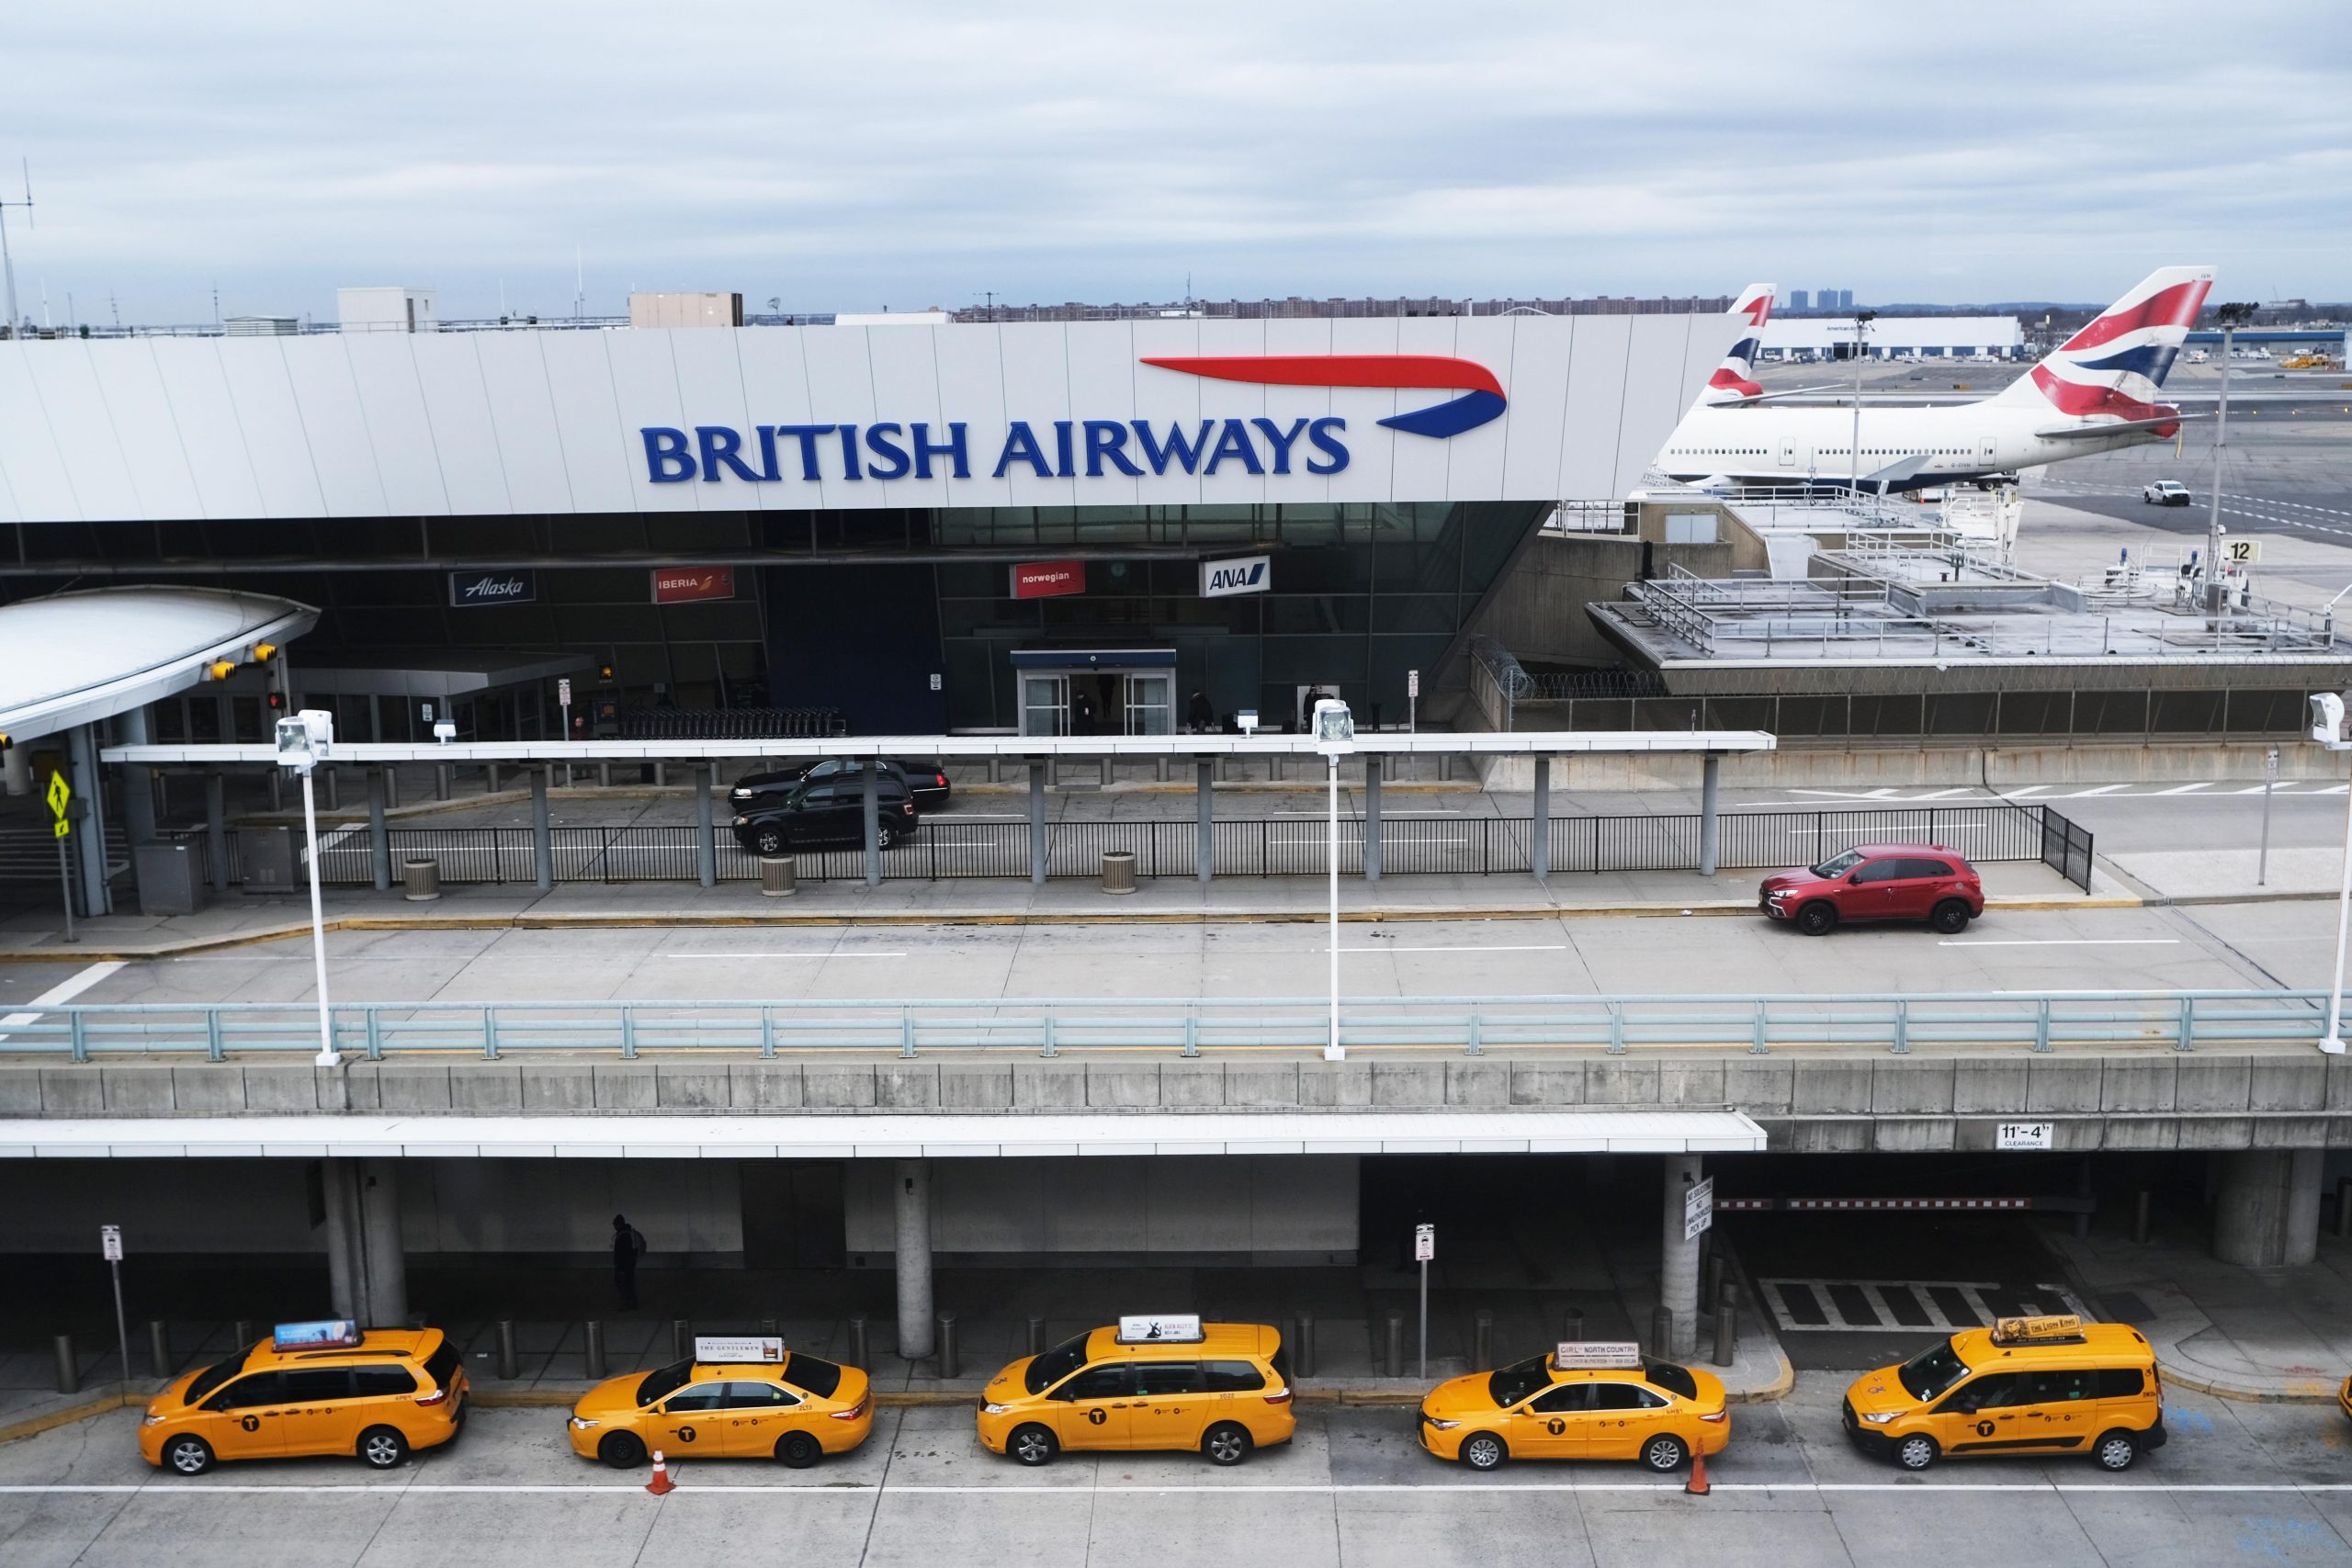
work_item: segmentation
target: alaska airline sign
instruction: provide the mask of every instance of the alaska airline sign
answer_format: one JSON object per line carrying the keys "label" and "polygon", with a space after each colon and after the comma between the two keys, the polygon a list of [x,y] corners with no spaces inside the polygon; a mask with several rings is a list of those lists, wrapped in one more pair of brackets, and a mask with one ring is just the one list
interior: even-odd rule
{"label": "alaska airline sign", "polygon": [[[993,479],[1018,473],[1042,478],[1215,474],[1227,467],[1253,475],[1337,475],[1351,462],[1344,417],[1289,419],[1228,417],[1165,422],[1101,419],[1008,422],[1001,435],[976,449],[967,422],[894,422],[754,425],[748,433],[731,426],[640,427],[647,477],[653,483],[820,481],[974,477],[977,463]],[[1144,357],[1141,364],[1199,378],[1269,386],[1455,391],[1452,400],[1376,421],[1406,434],[1442,440],[1493,422],[1508,406],[1503,388],[1489,369],[1465,358],[1410,355]]]}

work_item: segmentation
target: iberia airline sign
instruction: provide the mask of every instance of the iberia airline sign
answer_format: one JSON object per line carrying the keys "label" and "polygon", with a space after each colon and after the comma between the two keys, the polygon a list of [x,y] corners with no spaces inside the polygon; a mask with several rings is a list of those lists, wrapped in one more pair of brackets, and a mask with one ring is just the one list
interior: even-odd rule
{"label": "iberia airline sign", "polygon": [[[992,429],[962,420],[886,420],[639,428],[647,478],[653,482],[792,483],[1021,475],[1043,479],[1207,475],[1234,470],[1255,476],[1335,475],[1351,463],[1346,416],[1011,420]],[[1488,367],[1464,357],[1412,355],[1146,356],[1139,365],[1179,376],[1260,386],[1453,392],[1454,396],[1375,422],[1408,435],[1441,442],[1499,419],[1508,406],[1503,386]]]}

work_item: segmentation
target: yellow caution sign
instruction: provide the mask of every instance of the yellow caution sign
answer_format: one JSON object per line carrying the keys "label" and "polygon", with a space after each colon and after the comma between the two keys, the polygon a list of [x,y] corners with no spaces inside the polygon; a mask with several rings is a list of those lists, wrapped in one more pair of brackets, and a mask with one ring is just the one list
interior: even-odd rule
{"label": "yellow caution sign", "polygon": [[53,836],[60,839],[67,837],[71,829],[71,824],[62,818],[53,823]]}
{"label": "yellow caution sign", "polygon": [[46,793],[46,801],[54,817],[62,821],[73,792],[62,773],[51,773]]}

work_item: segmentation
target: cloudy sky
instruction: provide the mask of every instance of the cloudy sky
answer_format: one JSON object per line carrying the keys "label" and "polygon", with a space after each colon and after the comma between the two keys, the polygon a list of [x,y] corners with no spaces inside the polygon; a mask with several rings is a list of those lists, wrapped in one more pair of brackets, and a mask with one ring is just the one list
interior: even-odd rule
{"label": "cloudy sky", "polygon": [[38,228],[6,211],[20,298],[30,313],[159,322],[246,311],[331,315],[337,284],[407,282],[438,288],[444,316],[571,311],[579,254],[590,313],[620,311],[630,288],[738,288],[751,309],[852,310],[1089,299],[1268,295],[1723,293],[1749,279],[1853,288],[1862,300],[2108,299],[2160,263],[2216,263],[2222,298],[2352,299],[2352,7],[2337,0],[1929,5],[1912,0],[1758,5],[1228,0],[769,5],[427,0],[134,0],[12,9],[1,43],[0,166],[30,159]]}

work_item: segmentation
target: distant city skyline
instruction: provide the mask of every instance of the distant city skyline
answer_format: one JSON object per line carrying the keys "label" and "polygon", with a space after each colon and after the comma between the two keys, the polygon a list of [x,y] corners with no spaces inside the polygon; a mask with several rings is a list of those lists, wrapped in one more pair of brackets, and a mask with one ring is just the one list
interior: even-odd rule
{"label": "distant city skyline", "polygon": [[[2154,0],[2123,13],[1991,1],[1957,29],[1939,17],[1843,0],[1797,4],[1761,27],[1752,6],[1693,3],[1674,18],[1468,0],[1441,25],[1389,1],[1148,9],[1014,0],[982,16],[936,1],[791,15],[727,0],[659,16],[613,5],[355,4],[326,10],[232,1],[193,9],[140,0],[96,14],[52,7],[11,18],[11,113],[0,126],[0,198],[21,199],[17,164],[30,161],[37,210],[4,212],[21,309],[49,321],[209,321],[220,311],[332,317],[337,286],[399,283],[435,288],[445,318],[620,313],[632,288],[739,289],[752,310],[854,310],[1186,297],[1723,295],[1753,279],[1832,278],[1863,302],[2103,301],[2158,264],[2212,264],[2220,299],[2352,297],[2352,26],[2344,8],[2251,0],[2217,28],[2207,7]],[[1838,39],[1839,72],[1825,74],[1822,39]]]}

